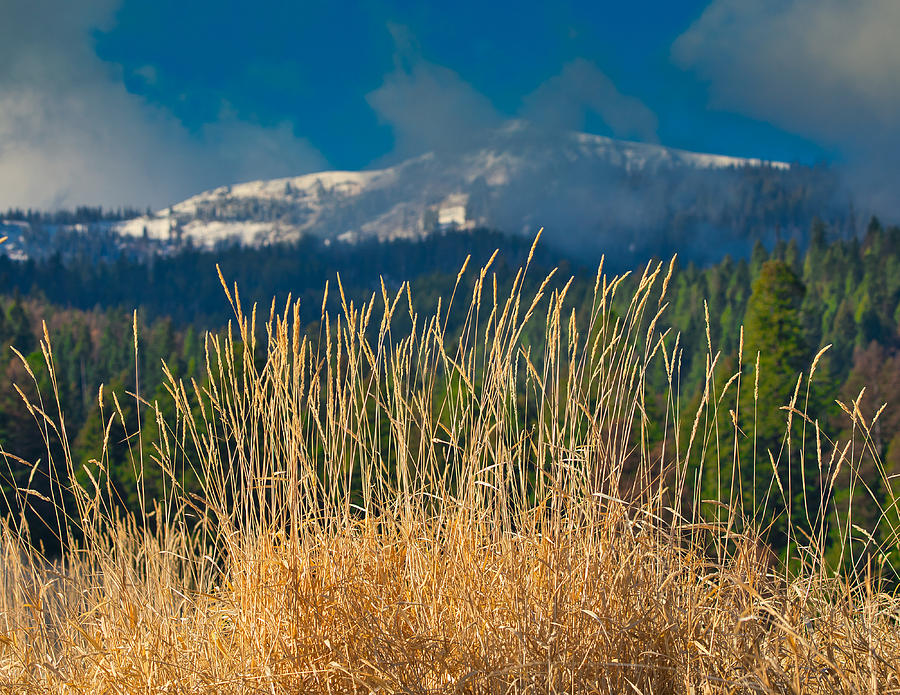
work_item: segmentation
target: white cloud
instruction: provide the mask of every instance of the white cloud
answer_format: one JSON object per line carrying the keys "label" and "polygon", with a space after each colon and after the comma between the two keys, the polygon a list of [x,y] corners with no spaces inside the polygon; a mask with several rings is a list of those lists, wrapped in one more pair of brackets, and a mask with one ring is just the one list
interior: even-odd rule
{"label": "white cloud", "polygon": [[395,134],[395,155],[419,154],[424,151],[459,147],[468,144],[486,129],[498,126],[503,119],[488,99],[452,70],[423,60],[417,56],[405,55],[397,58],[395,70],[386,76],[382,85],[365,97],[382,122],[390,124]]}
{"label": "white cloud", "polygon": [[546,81],[524,98],[518,114],[501,113],[486,96],[452,70],[425,60],[413,36],[403,26],[389,25],[395,44],[395,68],[378,88],[365,97],[382,122],[389,124],[396,135],[393,157],[419,154],[425,151],[464,147],[478,142],[492,129],[499,127],[512,115],[538,124],[551,131],[584,129],[587,114],[597,114],[616,136],[656,141],[657,120],[655,114],[636,98],[621,94],[611,80],[589,61],[578,59],[564,65],[560,73]]}
{"label": "white cloud", "polygon": [[900,2],[893,0],[714,0],[702,15],[673,45],[672,56],[678,64],[694,71],[709,84],[711,103],[716,107],[741,112],[811,138],[844,155],[858,179],[871,186],[887,174],[896,175],[900,170],[896,160],[900,150],[900,131],[896,126],[900,111],[900,43],[896,36],[900,21]]}
{"label": "white cloud", "polygon": [[632,138],[653,142],[657,140],[658,121],[655,114],[638,99],[621,93],[607,75],[593,64],[583,59],[577,59],[566,64],[559,74],[546,81],[524,100],[523,116],[540,124],[559,129],[580,130],[584,128],[587,115],[593,113],[600,117],[617,137]]}
{"label": "white cloud", "polygon": [[[323,158],[307,141],[294,135],[289,122],[269,128],[240,121],[224,111],[221,119],[193,134],[168,112],[127,91],[117,67],[101,62],[92,51],[90,31],[109,22],[116,3],[95,0],[72,3],[62,0],[10,0],[0,7],[0,116],[0,208],[11,206],[50,208],[83,204],[164,206],[205,188],[248,179],[301,173],[325,166]],[[152,74],[150,66],[142,72],[145,78]]]}

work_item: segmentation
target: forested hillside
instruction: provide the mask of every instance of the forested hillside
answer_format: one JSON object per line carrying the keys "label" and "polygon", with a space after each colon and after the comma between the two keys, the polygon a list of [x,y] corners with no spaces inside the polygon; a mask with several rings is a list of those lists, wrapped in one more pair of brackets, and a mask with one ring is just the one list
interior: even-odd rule
{"label": "forested hillside", "polygon": [[[228,283],[236,282],[245,308],[259,301],[259,337],[273,297],[282,310],[288,294],[301,299],[300,315],[312,340],[323,333],[323,308],[334,316],[342,304],[336,275],[347,300],[360,305],[374,296],[382,302],[382,285],[391,298],[409,277],[414,312],[434,312],[438,296],[447,296],[468,253],[473,255],[450,311],[443,306],[449,336],[462,324],[477,269],[498,246],[502,249],[491,269],[500,288],[508,287],[529,249],[523,242],[488,233],[439,235],[425,241],[354,246],[313,244],[209,252],[194,250],[146,264],[122,259],[110,264],[86,264],[54,258],[45,262],[0,260],[0,279],[4,293],[0,302],[0,366],[5,376],[0,389],[0,445],[7,454],[3,485],[9,506],[17,506],[11,482],[49,494],[60,452],[47,452],[38,433],[44,421],[24,405],[17,387],[34,401],[38,394],[28,370],[32,369],[45,400],[55,379],[74,456],[85,464],[98,455],[105,436],[110,442],[110,472],[123,505],[136,508],[133,434],[140,418],[148,461],[155,422],[133,394],[168,409],[170,398],[163,384],[162,359],[177,377],[205,380],[204,331],[223,331],[231,312],[215,268],[217,262]],[[847,239],[818,221],[811,229],[805,253],[793,242],[768,250],[758,244],[749,260],[726,259],[708,268],[675,265],[662,324],[680,334],[679,391],[685,414],[702,398],[709,363],[734,372],[740,356],[744,374],[736,421],[745,433],[753,430],[754,402],[766,405],[755,414],[756,437],[745,437],[746,459],[779,461],[786,414],[777,407],[791,402],[799,373],[806,372],[821,347],[832,345],[819,359],[814,388],[804,395],[809,421],[833,433],[850,425],[837,400],[852,411],[854,402],[867,423],[884,402],[888,404],[871,431],[871,451],[860,460],[871,468],[868,481],[875,494],[890,507],[890,476],[900,474],[900,407],[893,401],[900,393],[900,228],[885,228],[874,218],[861,238]],[[553,266],[561,267],[548,286],[547,297],[573,277],[566,300],[578,323],[587,319],[596,272],[539,248],[526,283],[532,292]],[[647,395],[647,407],[665,411],[666,376],[660,367],[648,377],[660,388]],[[767,512],[776,545],[791,542],[782,532],[786,513],[800,514],[772,506]],[[47,374],[39,347],[44,321],[51,338],[56,374]],[[702,497],[716,498],[720,481],[698,471]],[[878,526],[870,507],[854,510],[854,524]],[[107,418],[118,409],[134,426],[130,432],[117,423],[107,432]],[[539,353],[544,335],[536,333],[525,338]],[[799,467],[794,493],[811,482]],[[849,494],[838,480],[833,494],[836,501]],[[748,482],[747,498],[766,495]],[[137,359],[135,353],[133,307],[137,307]],[[730,427],[728,407],[722,410],[720,425]],[[141,483],[152,493],[154,482],[150,473]],[[688,431],[695,425],[687,415],[679,426]],[[813,425],[798,437],[816,439]],[[44,401],[45,410],[56,412],[57,404]],[[40,504],[30,520],[39,526]],[[408,319],[396,318],[398,333]],[[327,281],[330,289],[323,305],[323,289]],[[23,366],[12,347],[26,358]]]}

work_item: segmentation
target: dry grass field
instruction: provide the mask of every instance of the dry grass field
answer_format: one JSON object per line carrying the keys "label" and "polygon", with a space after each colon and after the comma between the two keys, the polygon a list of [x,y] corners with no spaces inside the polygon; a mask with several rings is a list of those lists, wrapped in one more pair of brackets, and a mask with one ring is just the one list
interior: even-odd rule
{"label": "dry grass field", "polygon": [[[225,288],[237,316],[229,333],[208,338],[206,381],[168,380],[177,416],[149,409],[161,434],[149,450],[140,430],[132,434],[135,470],[162,470],[168,492],[160,499],[145,499],[145,515],[124,517],[104,476],[106,452],[85,468],[66,453],[68,478],[57,483],[75,502],[60,512],[59,525],[74,528],[61,557],[44,558],[11,518],[3,529],[0,585],[0,691],[47,693],[900,693],[900,599],[884,591],[874,560],[852,574],[830,572],[825,564],[822,534],[798,540],[788,569],[767,549],[739,503],[723,505],[713,520],[699,514],[702,501],[691,495],[692,460],[714,467],[732,462],[735,433],[715,431],[716,413],[733,408],[741,377],[717,374],[710,346],[707,392],[685,432],[677,385],[678,338],[657,328],[672,267],[650,265],[633,296],[621,301],[622,282],[598,272],[589,327],[578,329],[562,288],[524,295],[524,268],[509,292],[499,290],[488,267],[475,272],[474,288],[461,282],[430,317],[415,315],[406,285],[394,296],[384,291],[359,307],[343,300],[339,316],[324,315],[318,337],[303,333],[296,303],[266,312],[242,308],[236,288]],[[63,418],[51,393],[31,406],[52,451],[69,452]],[[816,457],[825,490],[858,449],[820,434]],[[645,407],[647,371],[661,361],[670,381],[666,412],[653,424]],[[464,327],[450,335],[445,326],[450,301],[469,306]],[[541,347],[530,346],[523,329],[536,323],[544,328]],[[665,433],[662,447],[647,444],[650,425]],[[714,436],[723,443],[719,461],[705,454]],[[803,418],[802,390],[785,417]],[[185,476],[201,480],[201,495],[184,491]],[[54,357],[48,337],[43,347],[51,376]],[[124,416],[115,409],[102,415],[105,423]]]}

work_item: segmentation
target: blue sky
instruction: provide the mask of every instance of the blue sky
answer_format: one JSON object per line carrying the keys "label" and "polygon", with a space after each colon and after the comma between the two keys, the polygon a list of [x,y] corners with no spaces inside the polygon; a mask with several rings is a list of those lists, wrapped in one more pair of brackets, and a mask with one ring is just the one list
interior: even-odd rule
{"label": "blue sky", "polygon": [[[694,75],[672,64],[670,46],[701,14],[707,3],[694,0],[673,3],[664,1],[555,3],[539,2],[507,3],[462,2],[444,3],[362,2],[350,6],[333,2],[298,3],[276,2],[245,3],[124,1],[110,30],[94,32],[97,53],[103,60],[123,67],[127,89],[167,108],[192,129],[216,119],[225,102],[238,117],[271,126],[288,118],[297,134],[310,140],[333,167],[360,168],[392,152],[395,134],[366,101],[366,95],[376,90],[394,70],[399,52],[413,52],[411,59],[449,68],[505,116],[517,116],[523,100],[575,59],[586,60],[608,76],[622,91],[644,102],[659,118],[658,140],[673,146],[735,154],[810,161],[825,155],[814,143],[758,120],[707,107],[704,85]],[[577,127],[612,135],[601,117],[588,112]]]}
{"label": "blue sky", "polygon": [[893,118],[900,114],[899,52],[889,29],[900,21],[896,0],[709,0],[606,2],[418,3],[377,0],[354,3],[103,0],[4,0],[0,13],[0,123],[0,209],[10,205],[56,206],[83,203],[162,205],[208,187],[253,178],[292,175],[323,168],[363,168],[457,143],[467,134],[512,118],[540,120],[553,126],[648,141],[692,150],[811,163],[822,161],[844,164],[862,180],[881,178],[899,148]]}

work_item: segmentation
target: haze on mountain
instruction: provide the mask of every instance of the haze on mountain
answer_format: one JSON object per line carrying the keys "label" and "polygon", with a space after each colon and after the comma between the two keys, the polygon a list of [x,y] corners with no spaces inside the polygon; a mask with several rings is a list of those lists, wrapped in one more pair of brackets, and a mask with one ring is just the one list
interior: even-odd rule
{"label": "haze on mountain", "polygon": [[307,236],[349,242],[370,239],[420,238],[433,233],[484,228],[531,237],[544,226],[546,241],[565,250],[598,257],[602,253],[621,261],[679,251],[690,259],[707,262],[728,252],[746,256],[755,240],[772,241],[775,237],[803,239],[813,216],[831,214],[838,220],[845,212],[836,180],[829,171],[785,163],[688,152],[658,145],[625,141],[583,133],[544,128],[518,119],[481,135],[467,149],[432,151],[385,168],[359,171],[326,171],[295,177],[247,182],[206,191],[152,214],[115,225],[121,234],[163,241],[176,239],[207,248],[222,243],[260,244],[295,241]]}

